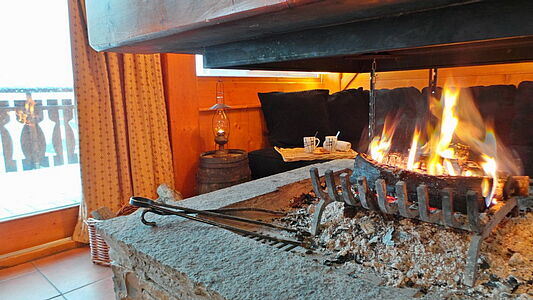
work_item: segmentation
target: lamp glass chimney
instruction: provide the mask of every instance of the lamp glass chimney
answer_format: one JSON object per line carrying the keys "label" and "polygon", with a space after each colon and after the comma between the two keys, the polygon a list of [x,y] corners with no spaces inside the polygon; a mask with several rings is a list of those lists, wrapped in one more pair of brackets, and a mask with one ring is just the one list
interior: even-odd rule
{"label": "lamp glass chimney", "polygon": [[216,87],[216,104],[210,109],[215,110],[212,122],[212,127],[215,137],[219,136],[223,136],[227,139],[229,137],[230,127],[230,122],[228,117],[226,113],[226,109],[230,107],[225,104],[223,81],[219,80]]}
{"label": "lamp glass chimney", "polygon": [[225,147],[225,144],[227,144],[230,130],[230,122],[225,110],[230,107],[225,104],[223,84],[221,80],[218,80],[216,88],[216,99],[217,103],[211,107],[211,110],[215,110],[214,115],[212,121],[212,128],[214,136],[214,140],[218,147],[215,154],[217,156],[222,156],[227,155],[228,151]]}

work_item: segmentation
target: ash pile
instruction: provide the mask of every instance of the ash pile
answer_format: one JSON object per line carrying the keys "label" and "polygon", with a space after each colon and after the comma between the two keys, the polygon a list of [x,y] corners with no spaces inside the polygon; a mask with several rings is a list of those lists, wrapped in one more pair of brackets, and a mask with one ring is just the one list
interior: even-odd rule
{"label": "ash pile", "polygon": [[[471,235],[464,231],[369,210],[357,208],[355,212],[351,211],[349,217],[345,217],[343,202],[334,202],[326,207],[323,214],[320,233],[312,238],[314,252],[321,255],[323,264],[330,267],[346,269],[352,277],[370,280],[386,286],[419,288],[419,297],[437,297],[443,299],[533,299],[533,211],[521,211],[517,216],[507,218],[496,227],[492,233],[483,243],[481,248],[479,277],[476,286],[470,288],[462,283],[462,276],[466,263],[465,259]],[[296,209],[280,220],[282,224],[309,231],[313,213],[318,200],[314,193],[310,192],[290,200],[291,206]]]}

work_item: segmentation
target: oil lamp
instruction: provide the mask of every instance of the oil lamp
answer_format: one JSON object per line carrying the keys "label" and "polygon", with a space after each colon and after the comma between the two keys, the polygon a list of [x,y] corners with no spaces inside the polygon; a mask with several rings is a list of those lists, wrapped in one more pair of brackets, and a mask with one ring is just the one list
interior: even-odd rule
{"label": "oil lamp", "polygon": [[227,155],[228,151],[225,146],[228,142],[229,135],[230,129],[230,122],[228,117],[226,113],[226,109],[231,108],[225,104],[223,82],[218,79],[216,87],[216,104],[209,109],[215,111],[213,116],[212,123],[212,127],[213,133],[215,137],[214,140],[218,147],[215,153],[215,156],[222,156]]}

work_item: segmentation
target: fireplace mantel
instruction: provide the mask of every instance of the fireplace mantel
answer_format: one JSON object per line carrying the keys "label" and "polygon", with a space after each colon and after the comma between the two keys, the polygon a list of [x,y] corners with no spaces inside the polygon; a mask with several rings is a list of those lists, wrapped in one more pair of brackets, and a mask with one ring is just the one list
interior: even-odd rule
{"label": "fireplace mantel", "polygon": [[[320,259],[315,261],[313,255],[289,253],[235,234],[226,230],[190,221],[185,221],[177,217],[149,215],[150,220],[156,221],[159,226],[152,228],[141,224],[139,213],[128,216],[115,218],[98,224],[98,230],[109,244],[115,278],[115,290],[118,298],[139,299],[332,299],[411,299],[417,290],[379,286],[379,282],[349,276],[348,270],[325,266]],[[309,189],[309,167],[306,167],[180,201],[181,206],[199,209],[215,209],[253,198],[282,194],[280,187],[293,183]],[[337,160],[315,165],[321,169],[344,170],[353,167],[353,160]]]}
{"label": "fireplace mantel", "polygon": [[492,0],[382,0],[378,1],[270,0],[221,1],[205,0],[186,1],[164,0],[152,1],[128,0],[90,0],[86,3],[90,46],[99,51],[107,51],[141,53],[204,53],[204,65],[208,68],[225,68],[267,70],[345,72],[369,72],[375,60],[379,71],[450,67],[532,61],[533,27],[530,18],[533,2],[525,0],[496,1]]}

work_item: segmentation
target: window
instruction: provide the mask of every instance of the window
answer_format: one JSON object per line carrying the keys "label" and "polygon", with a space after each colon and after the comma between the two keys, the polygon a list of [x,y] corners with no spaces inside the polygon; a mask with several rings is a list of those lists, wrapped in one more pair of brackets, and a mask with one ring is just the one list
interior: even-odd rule
{"label": "window", "polygon": [[303,72],[281,71],[268,71],[244,70],[222,69],[210,69],[204,68],[202,55],[196,55],[196,76],[209,76],[232,77],[284,77],[305,78],[303,77],[318,78],[320,75],[320,73],[314,72]]}
{"label": "window", "polygon": [[45,211],[79,204],[81,197],[81,184],[79,167],[76,104],[73,91],[73,85],[67,0],[18,0],[18,1],[0,1],[0,28],[2,39],[0,52],[0,133],[0,221]]}

